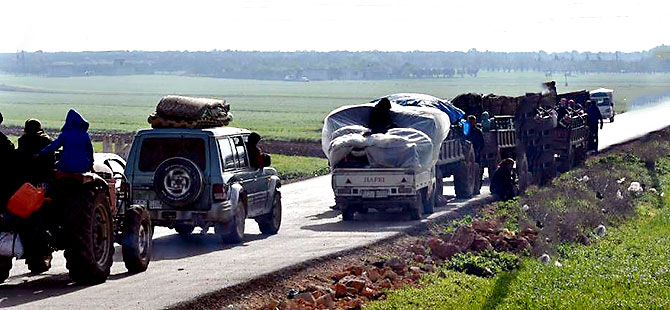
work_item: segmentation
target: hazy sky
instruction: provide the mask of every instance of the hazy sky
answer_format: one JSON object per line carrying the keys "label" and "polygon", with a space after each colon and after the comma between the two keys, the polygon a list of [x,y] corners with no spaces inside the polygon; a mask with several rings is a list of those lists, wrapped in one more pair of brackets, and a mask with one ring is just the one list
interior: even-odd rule
{"label": "hazy sky", "polygon": [[275,0],[165,1],[118,0],[114,1],[34,0],[7,0],[0,3],[0,52],[30,51],[135,50],[252,50],[275,51],[313,50],[322,51],[342,50],[425,51],[465,51],[471,48],[496,51],[634,51],[645,50],[661,44],[670,44],[670,0],[639,0],[635,1],[603,0],[586,1],[488,0],[437,1],[417,0]]}

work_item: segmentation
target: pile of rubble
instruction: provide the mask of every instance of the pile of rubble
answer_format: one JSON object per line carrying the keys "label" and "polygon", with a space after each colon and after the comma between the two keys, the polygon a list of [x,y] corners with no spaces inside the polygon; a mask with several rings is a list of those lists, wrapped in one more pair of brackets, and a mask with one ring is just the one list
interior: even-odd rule
{"label": "pile of rubble", "polygon": [[303,310],[314,309],[359,309],[364,303],[375,300],[385,299],[384,289],[397,289],[407,285],[418,285],[418,281],[422,274],[435,272],[442,263],[458,253],[487,251],[492,250],[518,253],[530,249],[537,238],[537,232],[530,228],[526,228],[518,234],[501,228],[499,220],[492,219],[484,221],[477,221],[469,226],[458,227],[453,233],[419,239],[401,249],[398,257],[355,265],[333,273],[327,278],[318,276],[313,280],[307,280],[289,291],[285,300],[270,300],[263,309],[273,310],[278,309]]}

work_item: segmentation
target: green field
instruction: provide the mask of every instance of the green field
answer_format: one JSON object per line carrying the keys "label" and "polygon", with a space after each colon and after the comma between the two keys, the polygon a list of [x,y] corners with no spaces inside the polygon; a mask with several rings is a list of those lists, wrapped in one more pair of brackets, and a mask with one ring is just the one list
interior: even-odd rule
{"label": "green field", "polygon": [[4,116],[6,125],[22,125],[26,119],[32,117],[41,119],[46,127],[59,128],[67,111],[71,107],[77,108],[90,122],[93,130],[115,130],[130,131],[147,127],[146,118],[154,109],[161,96],[171,94],[220,97],[229,100],[235,118],[231,126],[245,127],[259,132],[267,138],[316,140],[320,138],[322,120],[328,112],[341,105],[362,103],[387,94],[399,92],[413,92],[426,93],[445,98],[452,98],[461,93],[470,92],[493,93],[504,95],[519,95],[540,90],[539,84],[544,80],[557,79],[559,92],[605,87],[614,88],[618,110],[624,110],[627,102],[643,96],[658,94],[670,91],[670,74],[590,74],[569,77],[570,87],[563,87],[564,76],[546,77],[544,73],[534,72],[503,73],[499,72],[481,72],[478,77],[439,79],[369,81],[316,81],[307,83],[297,82],[222,79],[163,75],[108,76],[58,78],[49,77],[0,75],[0,111]]}

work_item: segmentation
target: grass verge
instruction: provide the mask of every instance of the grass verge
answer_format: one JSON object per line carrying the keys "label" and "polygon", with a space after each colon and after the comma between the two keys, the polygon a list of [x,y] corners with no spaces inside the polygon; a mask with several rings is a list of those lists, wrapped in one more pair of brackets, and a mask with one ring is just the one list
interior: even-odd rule
{"label": "grass verge", "polygon": [[328,174],[329,172],[328,163],[327,159],[313,157],[295,156],[291,156],[276,154],[271,154],[272,164],[271,166],[278,170],[279,177],[284,181],[293,181]]}
{"label": "grass verge", "polygon": [[[524,226],[532,226],[539,230],[539,238],[532,248],[535,257],[543,253],[551,253],[551,264],[544,264],[531,256],[521,256],[520,269],[504,271],[488,277],[469,275],[463,266],[495,268],[483,255],[469,253],[456,256],[440,268],[440,272],[423,276],[418,285],[388,292],[386,300],[371,302],[364,309],[654,309],[670,309],[670,200],[663,192],[670,193],[670,158],[666,154],[651,154],[651,149],[656,150],[669,143],[666,136],[664,139],[632,145],[623,153],[603,156],[593,159],[584,167],[561,176],[549,187],[535,190],[518,200],[499,204],[481,217],[498,219],[510,230],[519,230]],[[592,230],[598,224],[608,225],[605,237],[598,237]],[[628,190],[631,181],[639,181],[644,189],[643,193]]]}
{"label": "grass verge", "polygon": [[435,274],[424,277],[421,283],[426,286],[419,288],[408,288],[389,293],[385,301],[370,304],[366,309],[572,309],[594,309],[617,308],[642,309],[668,309],[670,305],[670,272],[668,250],[670,246],[668,231],[670,224],[670,209],[667,204],[662,210],[648,210],[634,221],[612,229],[608,236],[593,246],[573,245],[565,246],[562,251],[562,267],[547,266],[534,259],[525,258],[520,270],[504,273],[492,278],[483,278],[445,269],[443,278]]}

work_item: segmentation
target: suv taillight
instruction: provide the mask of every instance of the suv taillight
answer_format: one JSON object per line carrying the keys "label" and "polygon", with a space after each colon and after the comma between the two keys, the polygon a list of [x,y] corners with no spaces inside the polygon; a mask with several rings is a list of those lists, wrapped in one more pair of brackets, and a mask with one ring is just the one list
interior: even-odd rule
{"label": "suv taillight", "polygon": [[225,185],[223,184],[215,184],[212,186],[212,190],[213,200],[216,201],[223,201],[227,199],[227,190]]}

